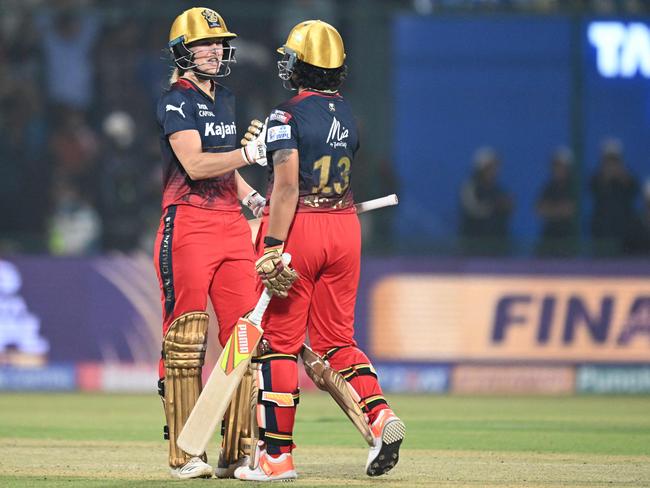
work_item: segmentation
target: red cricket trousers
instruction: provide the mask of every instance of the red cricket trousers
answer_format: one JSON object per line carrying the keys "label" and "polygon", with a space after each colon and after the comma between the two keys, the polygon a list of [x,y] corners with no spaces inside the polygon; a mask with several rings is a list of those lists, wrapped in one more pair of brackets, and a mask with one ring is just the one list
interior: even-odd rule
{"label": "red cricket trousers", "polygon": [[[286,299],[273,298],[263,320],[264,337],[269,343],[273,353],[261,359],[262,365],[257,379],[260,390],[298,398],[298,375],[296,359],[289,356],[300,352],[308,331],[312,349],[321,355],[326,355],[332,367],[341,372],[360,396],[360,405],[371,423],[380,410],[388,407],[381,391],[376,374],[367,357],[356,345],[354,338],[354,311],[360,271],[361,238],[360,225],[356,213],[338,212],[324,213],[298,212],[295,217],[286,242],[285,251],[292,255],[291,265],[299,274]],[[297,400],[293,402],[275,403],[266,400],[257,404],[258,424],[268,452],[273,455],[291,451],[294,445],[292,436]],[[257,240],[258,255],[263,254],[263,239],[268,227],[268,216],[264,216]]]}
{"label": "red cricket trousers", "polygon": [[[354,310],[360,271],[361,237],[359,221],[355,213],[330,212],[297,212],[286,242],[285,251],[292,255],[291,266],[299,273],[299,279],[295,282],[286,299],[272,299],[263,320],[264,336],[269,342],[273,350],[281,353],[296,354],[300,351],[308,329],[312,349],[322,354],[332,347],[344,345],[356,345],[354,338]],[[258,256],[263,253],[263,239],[268,228],[268,216],[265,215],[258,234],[257,245]]]}
{"label": "red cricket trousers", "polygon": [[254,270],[255,259],[249,226],[244,216],[239,212],[218,211],[187,205],[171,205],[164,211],[158,231],[154,251],[154,261],[160,285],[163,310],[163,336],[176,318],[188,312],[206,311],[208,296],[215,311],[219,325],[218,341],[223,346],[229,337],[238,318],[252,309],[258,299],[257,285],[259,281]]}

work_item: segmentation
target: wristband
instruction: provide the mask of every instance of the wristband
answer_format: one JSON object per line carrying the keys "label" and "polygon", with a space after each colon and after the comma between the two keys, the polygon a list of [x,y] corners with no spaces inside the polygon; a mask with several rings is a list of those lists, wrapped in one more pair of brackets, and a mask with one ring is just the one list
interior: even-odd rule
{"label": "wristband", "polygon": [[264,243],[265,247],[274,247],[279,246],[284,244],[284,241],[274,238],[275,237],[266,236],[264,239]]}
{"label": "wristband", "polygon": [[241,148],[241,153],[243,158],[247,165],[251,165],[254,163],[248,160],[247,154],[244,147]]}

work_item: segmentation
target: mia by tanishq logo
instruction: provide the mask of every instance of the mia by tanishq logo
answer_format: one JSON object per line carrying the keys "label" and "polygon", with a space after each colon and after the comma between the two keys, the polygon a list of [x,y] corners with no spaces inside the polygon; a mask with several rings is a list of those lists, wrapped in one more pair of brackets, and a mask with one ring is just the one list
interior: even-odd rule
{"label": "mia by tanishq logo", "polygon": [[347,147],[347,142],[343,140],[348,137],[349,133],[348,129],[344,128],[338,120],[333,116],[332,124],[330,128],[326,142],[328,144],[333,148],[342,147]]}

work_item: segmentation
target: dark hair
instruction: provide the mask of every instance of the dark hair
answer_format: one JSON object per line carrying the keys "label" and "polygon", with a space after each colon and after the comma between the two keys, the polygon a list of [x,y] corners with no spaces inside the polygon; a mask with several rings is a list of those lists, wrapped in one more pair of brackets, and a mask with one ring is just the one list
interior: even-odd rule
{"label": "dark hair", "polygon": [[318,67],[296,60],[292,75],[291,80],[296,87],[309,88],[321,91],[336,91],[342,84],[347,76],[347,64],[338,68],[328,69]]}

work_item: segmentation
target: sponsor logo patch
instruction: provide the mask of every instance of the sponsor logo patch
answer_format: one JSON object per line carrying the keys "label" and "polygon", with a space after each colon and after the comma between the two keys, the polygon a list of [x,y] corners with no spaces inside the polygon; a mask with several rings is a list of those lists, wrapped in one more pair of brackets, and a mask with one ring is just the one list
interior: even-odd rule
{"label": "sponsor logo patch", "polygon": [[247,331],[247,327],[245,323],[239,323],[237,326],[237,331],[239,350],[240,354],[249,354],[249,345]]}
{"label": "sponsor logo patch", "polygon": [[276,404],[281,407],[289,407],[294,406],[294,401],[292,393],[284,393],[263,391],[262,396],[262,401],[272,402]]}
{"label": "sponsor logo patch", "polygon": [[241,362],[247,360],[256,346],[261,336],[261,330],[245,319],[240,319],[236,325],[235,329],[229,338],[223,350],[222,356],[219,365],[226,375],[231,374]]}
{"label": "sponsor logo patch", "polygon": [[215,116],[213,112],[208,109],[207,105],[200,103],[196,104],[199,110],[198,112],[198,116],[201,117],[213,117]]}
{"label": "sponsor logo patch", "polygon": [[291,125],[283,125],[269,128],[267,134],[267,143],[273,142],[277,140],[286,140],[291,139]]}
{"label": "sponsor logo patch", "polygon": [[210,29],[211,28],[216,28],[221,27],[218,14],[214,11],[210,9],[204,9],[201,13],[205,19]]}
{"label": "sponsor logo patch", "polygon": [[271,121],[277,121],[283,123],[283,124],[287,124],[292,117],[290,113],[279,110],[274,110],[269,117],[270,122]]}
{"label": "sponsor logo patch", "polygon": [[219,136],[223,138],[227,135],[231,135],[236,134],[236,128],[235,121],[227,125],[222,122],[220,124],[212,122],[207,122],[205,126],[204,136]]}
{"label": "sponsor logo patch", "polygon": [[349,131],[344,127],[341,124],[335,117],[333,117],[332,124],[330,128],[326,142],[328,144],[333,148],[342,147],[347,147],[347,143],[345,140],[349,135]]}

